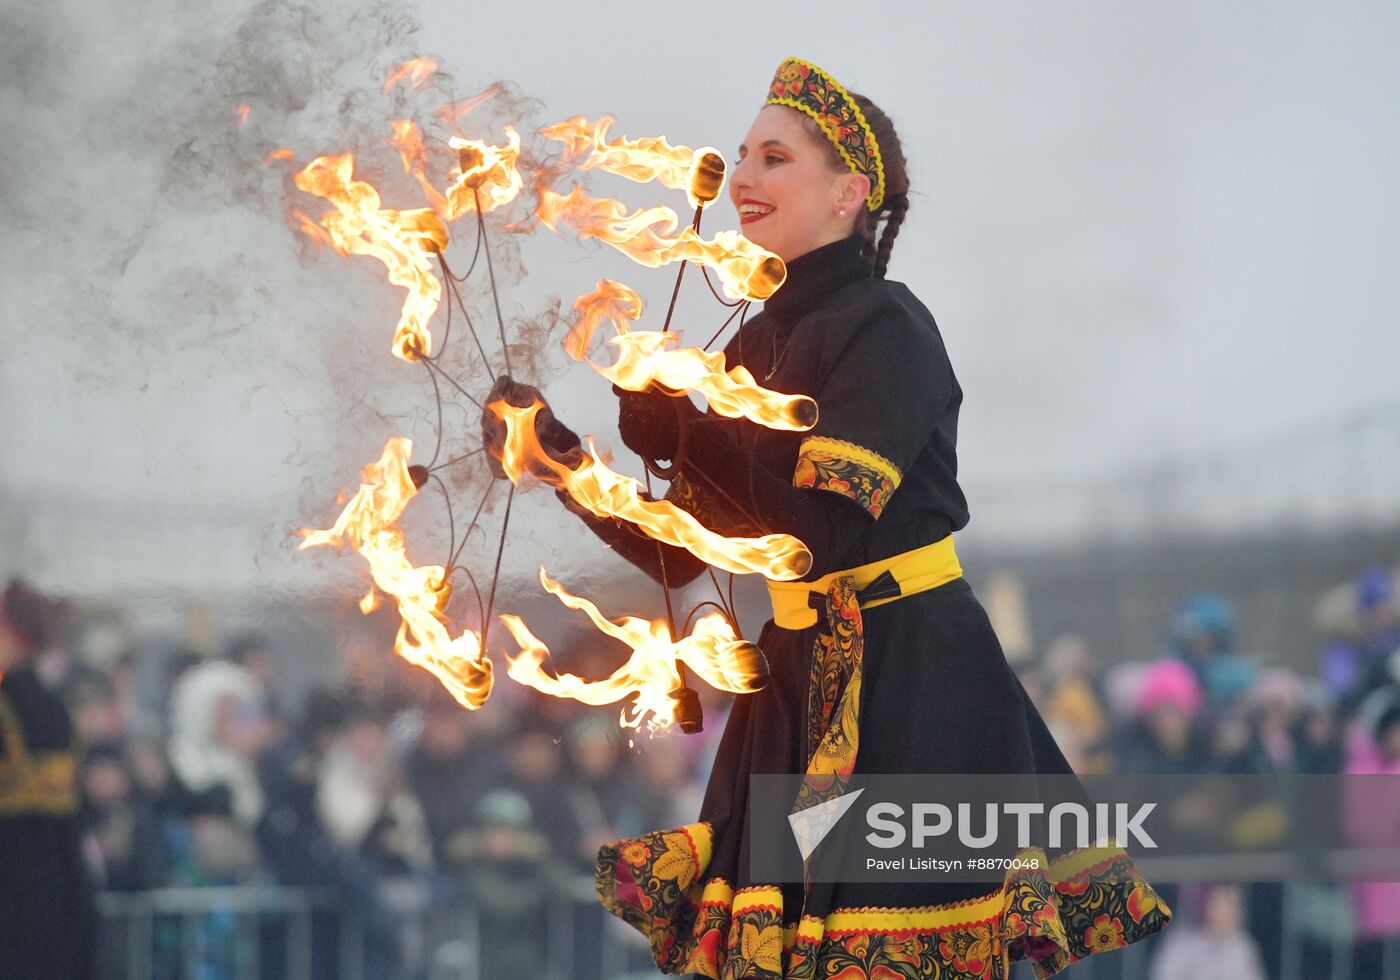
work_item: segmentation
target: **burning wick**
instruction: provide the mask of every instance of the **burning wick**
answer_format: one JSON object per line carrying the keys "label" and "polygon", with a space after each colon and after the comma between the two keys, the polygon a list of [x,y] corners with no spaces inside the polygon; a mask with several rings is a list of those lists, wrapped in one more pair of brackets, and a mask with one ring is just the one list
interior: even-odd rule
{"label": "burning wick", "polygon": [[698,692],[687,686],[672,693],[672,697],[675,702],[675,721],[683,734],[696,734],[703,731],[703,708],[699,699]]}
{"label": "burning wick", "polygon": [[707,150],[699,153],[690,175],[688,195],[692,203],[699,207],[704,207],[713,202],[719,195],[726,177],[726,163],[722,155],[714,151]]}

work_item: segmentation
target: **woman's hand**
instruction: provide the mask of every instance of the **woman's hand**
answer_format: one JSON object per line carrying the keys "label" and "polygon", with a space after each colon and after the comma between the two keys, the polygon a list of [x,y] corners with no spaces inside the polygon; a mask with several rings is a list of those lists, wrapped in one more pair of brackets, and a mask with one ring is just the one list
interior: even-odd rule
{"label": "woman's hand", "polygon": [[704,416],[685,395],[652,385],[642,392],[626,391],[614,385],[613,390],[619,399],[619,431],[624,444],[640,456],[654,460],[669,460],[675,458],[678,451],[683,427]]}
{"label": "woman's hand", "polygon": [[[488,395],[482,417],[482,443],[493,475],[500,479],[507,477],[501,462],[507,431],[506,423],[490,407],[493,402],[503,402],[517,408],[527,408],[538,402],[541,406],[534,419],[536,437],[547,453],[554,459],[571,467],[579,465],[582,455],[581,442],[578,435],[558,420],[535,386],[513,381],[507,374],[498,379]],[[535,473],[544,478],[548,473]]]}

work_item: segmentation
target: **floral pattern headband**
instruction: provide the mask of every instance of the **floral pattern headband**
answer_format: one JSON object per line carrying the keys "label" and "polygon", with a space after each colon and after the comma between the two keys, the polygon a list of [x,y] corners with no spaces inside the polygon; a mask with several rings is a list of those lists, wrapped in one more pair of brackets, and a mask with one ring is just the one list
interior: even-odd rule
{"label": "floral pattern headband", "polygon": [[848,91],[820,68],[802,59],[791,57],[782,62],[775,73],[765,104],[785,105],[805,113],[817,123],[852,172],[865,175],[870,179],[871,189],[865,201],[871,213],[878,211],[885,197],[884,168],[877,140],[861,110]]}

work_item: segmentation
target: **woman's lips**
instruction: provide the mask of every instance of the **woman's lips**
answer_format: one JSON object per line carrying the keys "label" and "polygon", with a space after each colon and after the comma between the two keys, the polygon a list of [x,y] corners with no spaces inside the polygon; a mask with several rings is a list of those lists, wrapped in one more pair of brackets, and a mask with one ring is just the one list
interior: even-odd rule
{"label": "woman's lips", "polygon": [[741,225],[747,225],[763,219],[771,215],[775,209],[770,209],[761,213],[745,213],[742,209],[742,204],[739,213]]}

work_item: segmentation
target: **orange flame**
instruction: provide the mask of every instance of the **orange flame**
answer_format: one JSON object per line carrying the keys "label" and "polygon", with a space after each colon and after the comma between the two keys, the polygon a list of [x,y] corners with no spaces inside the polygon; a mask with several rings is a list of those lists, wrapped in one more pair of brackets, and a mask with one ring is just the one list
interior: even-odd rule
{"label": "orange flame", "polygon": [[499,81],[489,86],[481,92],[467,99],[449,103],[437,109],[435,113],[442,122],[450,126],[455,126],[466,116],[486,102],[500,94],[504,89],[504,85]]}
{"label": "orange flame", "polygon": [[581,170],[599,169],[642,183],[656,181],[669,188],[686,190],[692,207],[705,207],[718,197],[725,175],[725,160],[718,150],[708,146],[697,149],[669,144],[665,137],[648,137],[632,140],[623,137],[607,140],[607,131],[616,121],[614,117],[605,115],[594,122],[578,115],[540,130],[546,138],[566,144],[565,159]]}
{"label": "orange flame", "polygon": [[393,87],[401,81],[407,79],[412,88],[418,88],[433,74],[437,72],[439,64],[436,60],[430,57],[419,57],[392,67],[388,70],[383,92],[387,95]]}
{"label": "orange flame", "polygon": [[804,432],[818,421],[817,403],[808,396],[782,394],[760,387],[750,371],[741,365],[727,371],[724,353],[713,353],[694,348],[679,348],[680,335],[674,332],[630,331],[626,323],[639,319],[642,309],[640,297],[623,283],[600,279],[594,292],[578,298],[573,305],[580,315],[562,344],[573,358],[583,360],[597,330],[605,318],[613,323],[617,334],[608,341],[618,355],[608,368],[588,362],[604,377],[625,390],[642,391],[654,382],[677,391],[692,390],[702,393],[717,413],[730,418],[743,417],[770,428]]}
{"label": "orange flame", "polygon": [[434,187],[426,174],[425,149],[421,131],[412,120],[392,120],[394,135],[388,142],[399,152],[405,171],[415,177],[433,209],[449,221],[475,210],[479,194],[483,213],[489,213],[509,203],[517,197],[524,184],[517,167],[521,146],[520,136],[511,128],[506,126],[507,144],[500,146],[456,136],[449,138],[449,146],[457,151],[458,164],[449,172],[452,182],[445,195]]}
{"label": "orange flame", "polygon": [[517,167],[521,144],[520,136],[513,128],[506,126],[507,144],[500,146],[456,136],[449,138],[449,146],[458,152],[458,164],[449,174],[453,181],[446,194],[447,204],[446,217],[451,221],[476,208],[478,195],[482,212],[488,213],[509,203],[517,197],[522,187],[522,180]]}
{"label": "orange flame", "polygon": [[301,231],[326,242],[342,254],[368,255],[381,261],[387,268],[389,281],[407,290],[392,347],[394,355],[410,361],[431,353],[431,337],[427,327],[441,300],[442,284],[432,272],[428,255],[447,248],[447,232],[439,216],[427,208],[402,211],[380,208],[380,198],[373,185],[353,179],[354,157],[350,154],[316,158],[294,177],[297,187],[329,201],[336,209],[321,216],[318,224],[301,215]]}
{"label": "orange flame", "polygon": [[420,129],[411,119],[389,121],[395,135],[388,141],[399,153],[403,163],[405,173],[413,173],[421,170],[424,164],[425,149]]}
{"label": "orange flame", "polygon": [[507,657],[507,673],[512,679],[543,693],[596,706],[615,703],[632,695],[636,701],[623,709],[619,721],[623,727],[638,728],[646,721],[653,732],[673,725],[675,702],[671,694],[683,686],[677,665],[683,663],[714,688],[731,693],[751,693],[763,688],[768,680],[768,666],[758,648],[738,637],[729,621],[719,613],[707,614],[696,621],[691,635],[674,642],[665,623],[628,616],[616,621],[605,618],[591,601],[574,596],[540,569],[540,583],[569,608],[584,612],[599,630],[627,644],[633,650],[629,659],[606,679],[590,682],[572,674],[552,674],[543,667],[549,652],[519,617],[507,614],[499,617],[522,650],[515,658]]}
{"label": "orange flame", "polygon": [[594,292],[576,298],[572,308],[579,314],[562,344],[568,355],[576,360],[585,359],[593,338],[604,320],[611,321],[618,335],[628,333],[627,322],[638,320],[642,313],[642,302],[638,294],[628,286],[614,280],[602,279],[597,282]]}
{"label": "orange flame", "polygon": [[689,227],[674,236],[680,220],[672,209],[662,206],[643,209],[630,213],[621,201],[589,196],[581,187],[575,186],[566,197],[546,187],[541,188],[537,216],[556,233],[561,220],[572,225],[580,237],[600,239],[639,263],[653,268],[684,260],[715,268],[726,294],[733,299],[764,300],[779,288],[787,275],[782,259],[732,231],[720,231],[713,240],[705,240]]}
{"label": "orange flame", "polygon": [[281,148],[272,151],[265,156],[264,163],[269,163],[275,160],[288,160],[295,159],[295,154],[289,149]]}
{"label": "orange flame", "polygon": [[648,536],[671,545],[685,548],[707,563],[734,573],[759,573],[772,580],[793,580],[803,577],[811,567],[811,554],[797,538],[782,533],[753,538],[727,538],[704,527],[688,512],[667,501],[643,500],[637,481],[612,471],[593,456],[575,449],[563,463],[545,450],[535,434],[535,416],[542,406],[538,400],[523,409],[498,399],[485,406],[505,422],[506,432],[501,461],[504,472],[517,485],[527,474],[566,491],[580,505],[600,517],[616,517],[638,525]]}
{"label": "orange flame", "polygon": [[250,112],[250,107],[247,103],[238,105],[237,110],[236,110],[240,125],[246,123]]}
{"label": "orange flame", "polygon": [[[407,438],[393,437],[387,442],[379,460],[363,469],[361,487],[328,530],[302,529],[299,550],[319,546],[355,548],[369,563],[374,586],[395,600],[402,621],[395,642],[395,652],[409,662],[430,671],[464,708],[475,709],[484,703],[492,690],[492,665],[481,649],[479,635],[468,630],[453,638],[445,625],[444,609],[452,593],[440,565],[414,567],[407,558],[403,534],[395,525],[417,491],[407,470],[412,444]],[[362,602],[362,609],[375,602],[373,588]]]}

